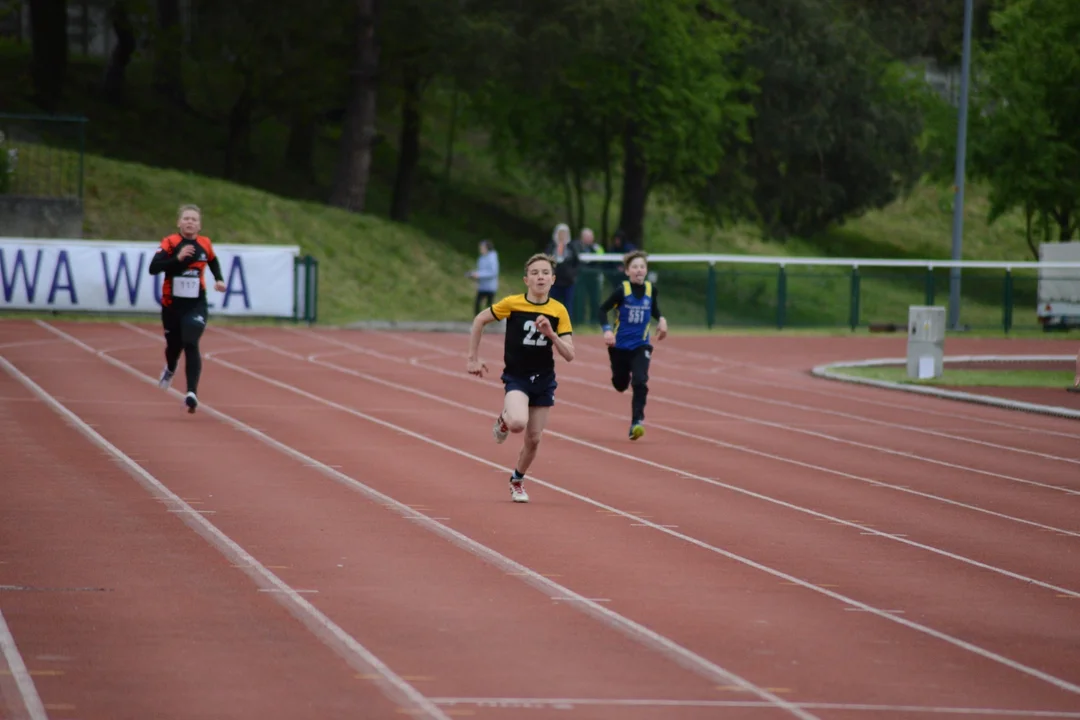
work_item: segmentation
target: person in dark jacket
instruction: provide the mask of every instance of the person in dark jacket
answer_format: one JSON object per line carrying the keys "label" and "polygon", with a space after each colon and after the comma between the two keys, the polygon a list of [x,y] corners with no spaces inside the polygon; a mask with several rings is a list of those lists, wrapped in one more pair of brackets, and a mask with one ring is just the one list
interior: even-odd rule
{"label": "person in dark jacket", "polygon": [[567,308],[572,319],[576,319],[573,307],[574,289],[579,270],[581,249],[578,243],[572,239],[569,227],[564,223],[560,223],[556,227],[551,240],[544,253],[554,259],[556,264],[554,284],[550,291],[550,297],[557,300]]}

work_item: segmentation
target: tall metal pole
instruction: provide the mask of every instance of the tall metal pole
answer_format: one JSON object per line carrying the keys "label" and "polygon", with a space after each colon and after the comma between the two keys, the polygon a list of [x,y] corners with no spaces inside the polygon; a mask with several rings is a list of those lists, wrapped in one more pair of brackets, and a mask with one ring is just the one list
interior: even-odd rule
{"label": "tall metal pole", "polygon": [[[973,6],[973,0],[965,0],[960,96],[959,105],[956,160],[955,169],[953,222],[952,229],[952,259],[958,261],[962,259],[962,243],[965,179],[968,104]],[[950,273],[949,326],[955,330],[959,329],[960,309],[961,269],[953,266]]]}

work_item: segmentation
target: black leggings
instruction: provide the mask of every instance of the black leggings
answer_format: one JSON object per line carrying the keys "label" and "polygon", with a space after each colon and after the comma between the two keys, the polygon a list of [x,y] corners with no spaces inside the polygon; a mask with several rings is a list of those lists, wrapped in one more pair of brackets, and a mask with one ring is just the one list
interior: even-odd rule
{"label": "black leggings", "polygon": [[165,356],[167,368],[175,373],[181,351],[185,356],[185,368],[188,392],[196,393],[202,367],[199,341],[204,330],[208,319],[208,309],[205,302],[200,302],[190,305],[178,305],[174,299],[174,304],[167,307],[162,306],[162,320],[166,341]]}
{"label": "black leggings", "polygon": [[608,349],[611,363],[612,375],[612,383],[617,391],[624,392],[628,387],[632,387],[632,424],[644,422],[644,412],[648,390],[647,386],[652,347],[648,345],[644,345],[632,350],[625,350],[612,347]]}
{"label": "black leggings", "polygon": [[488,291],[478,291],[475,298],[474,307],[474,316],[479,313],[482,308],[491,306],[494,302],[494,292]]}

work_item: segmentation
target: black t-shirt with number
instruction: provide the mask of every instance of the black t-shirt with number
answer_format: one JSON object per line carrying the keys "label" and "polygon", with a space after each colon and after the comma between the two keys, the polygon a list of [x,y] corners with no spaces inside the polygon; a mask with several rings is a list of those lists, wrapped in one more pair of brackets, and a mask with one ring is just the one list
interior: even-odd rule
{"label": "black t-shirt with number", "polygon": [[490,308],[496,320],[506,320],[506,331],[504,353],[504,373],[522,377],[554,372],[554,357],[552,344],[535,326],[537,318],[542,315],[547,317],[555,333],[559,336],[572,334],[572,326],[566,307],[558,301],[550,298],[543,303],[532,303],[524,293],[505,297]]}

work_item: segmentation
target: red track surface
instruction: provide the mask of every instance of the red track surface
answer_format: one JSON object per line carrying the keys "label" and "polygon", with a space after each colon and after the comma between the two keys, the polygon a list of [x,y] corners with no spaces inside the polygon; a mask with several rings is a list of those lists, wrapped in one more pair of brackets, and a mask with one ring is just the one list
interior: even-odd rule
{"label": "red track surface", "polygon": [[[200,412],[188,416],[176,395],[155,388],[162,347],[157,326],[0,321],[0,390],[0,609],[11,633],[0,633],[0,717],[82,720],[130,718],[674,718],[1004,717],[1080,717],[1080,422],[815,380],[804,371],[821,362],[903,354],[902,338],[670,338],[655,352],[646,438],[633,444],[625,439],[630,397],[611,390],[598,338],[579,338],[578,360],[561,366],[557,405],[528,482],[532,503],[513,506],[505,483],[521,440],[494,445],[489,429],[502,397],[495,380],[476,381],[463,373],[464,336],[263,329],[208,330]],[[957,340],[950,353],[1069,353],[1058,341]],[[499,368],[500,336],[483,344],[490,367]]]}

